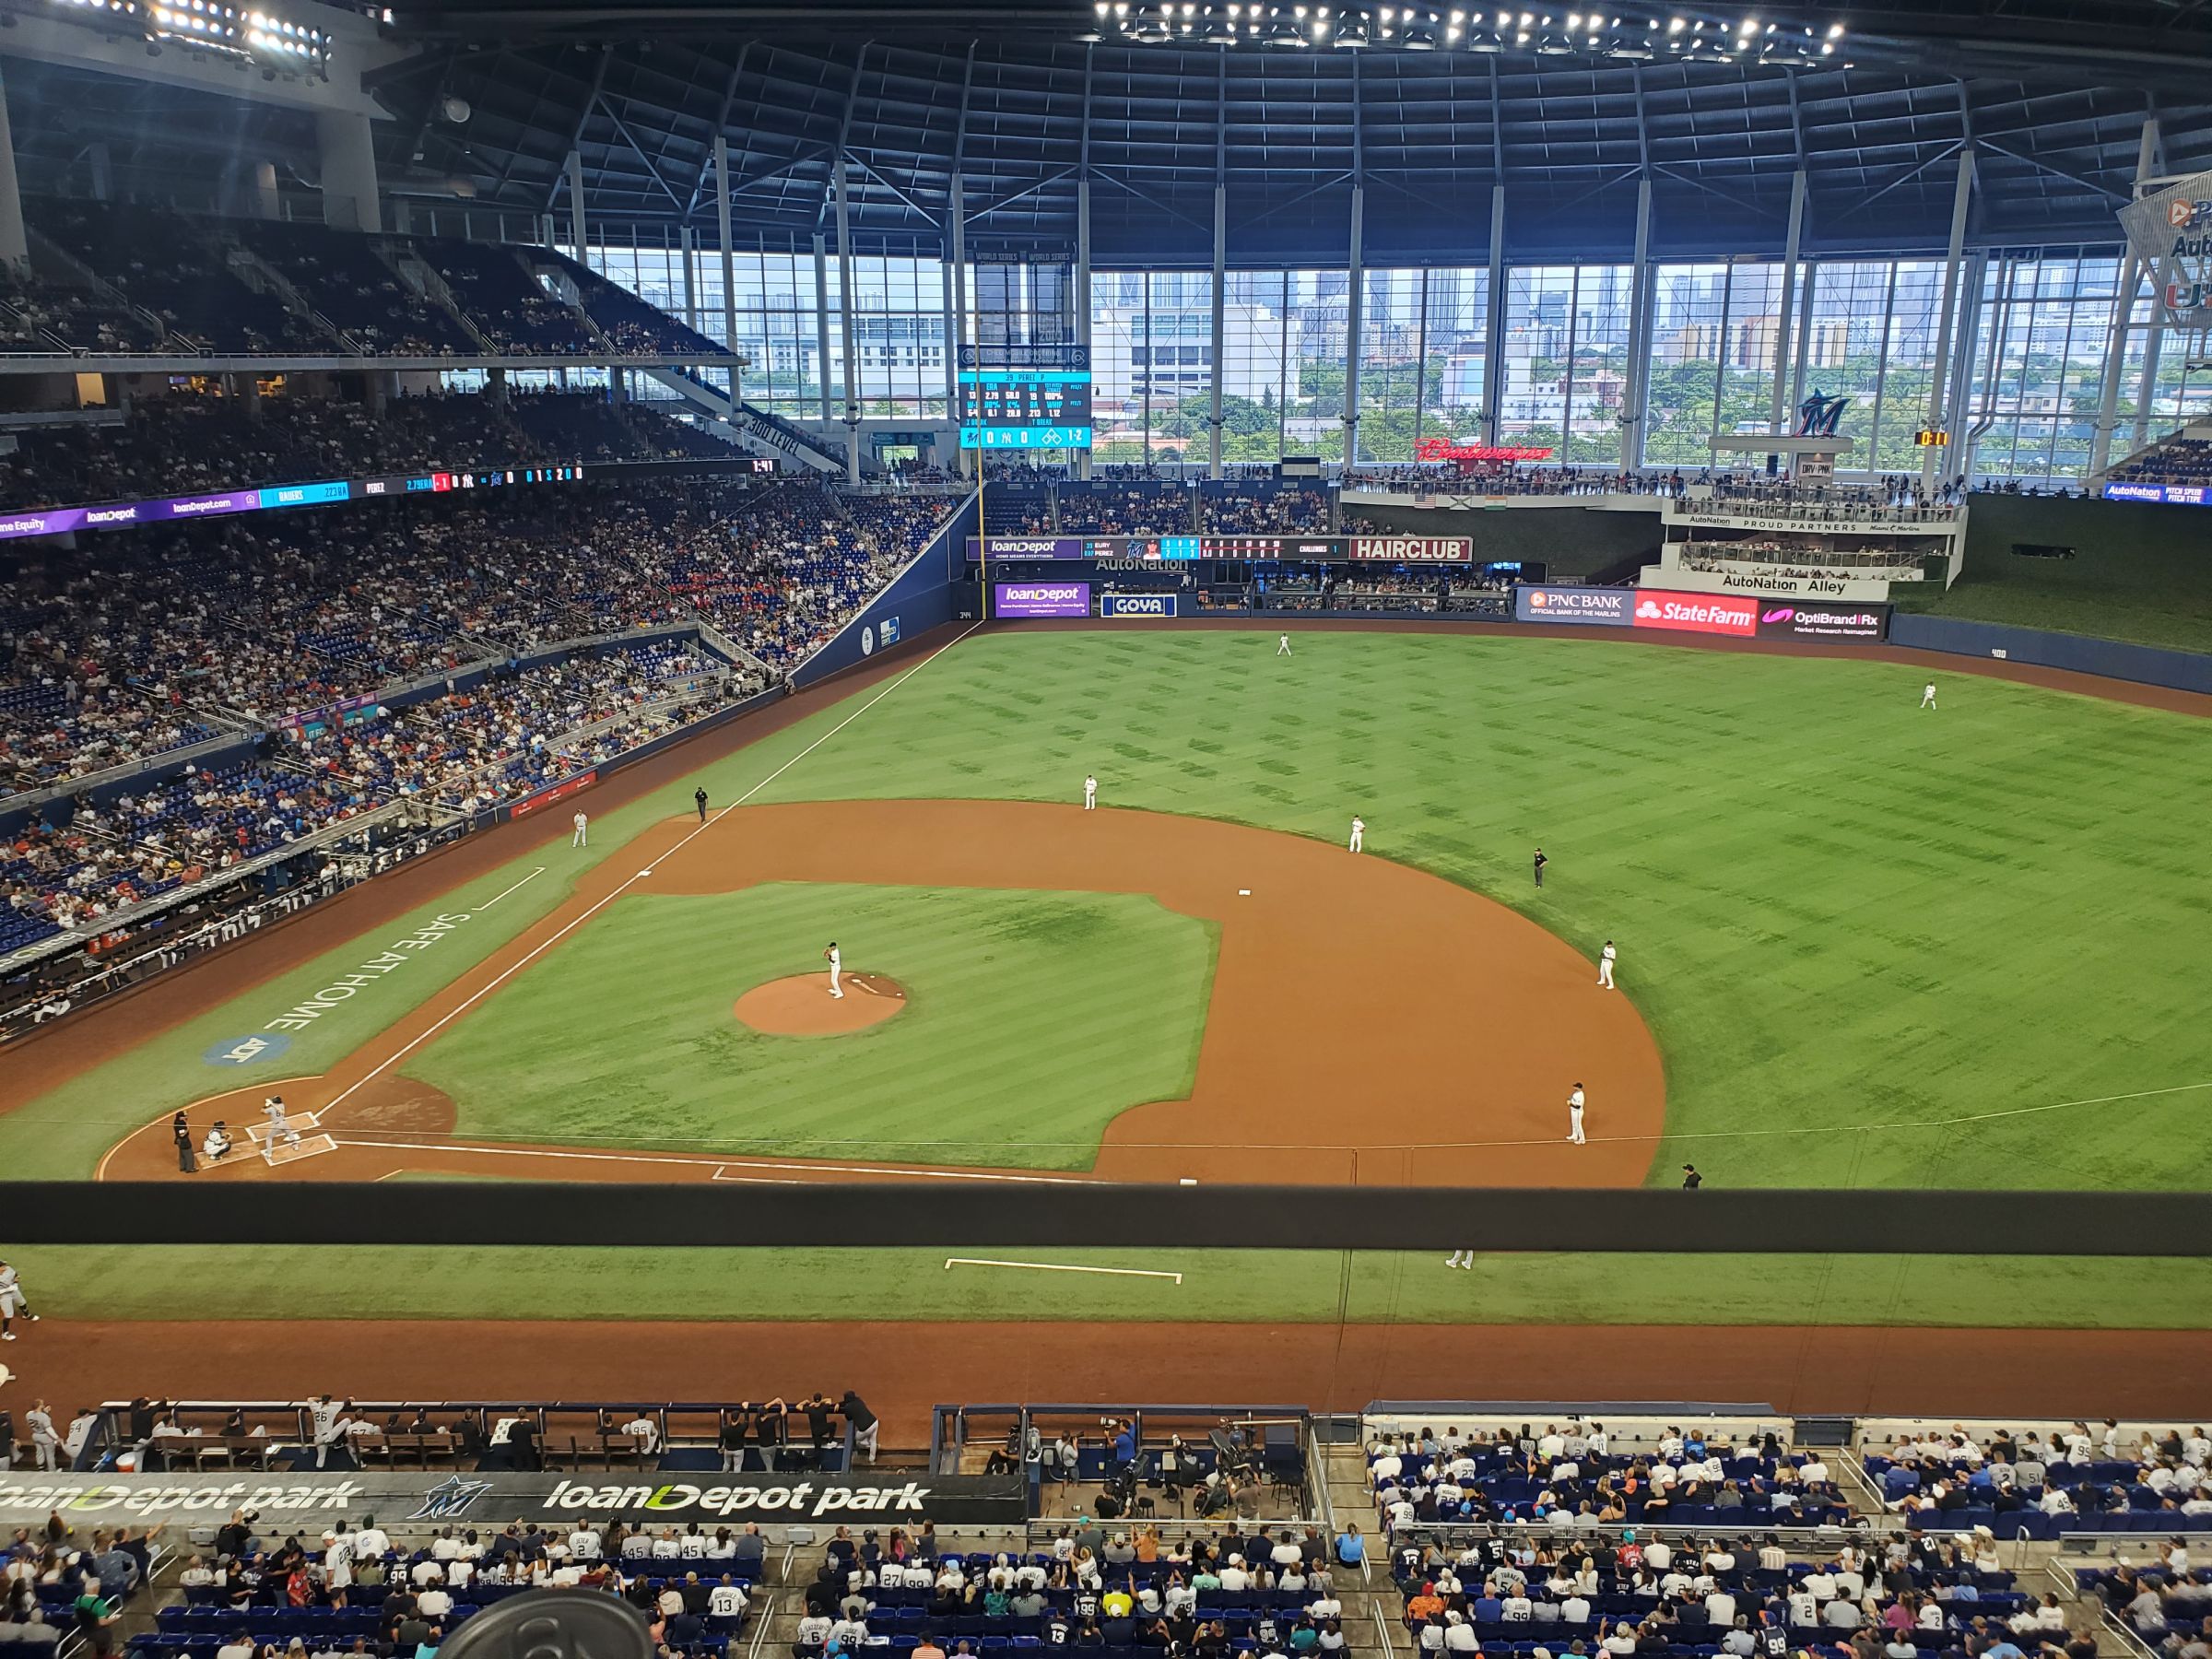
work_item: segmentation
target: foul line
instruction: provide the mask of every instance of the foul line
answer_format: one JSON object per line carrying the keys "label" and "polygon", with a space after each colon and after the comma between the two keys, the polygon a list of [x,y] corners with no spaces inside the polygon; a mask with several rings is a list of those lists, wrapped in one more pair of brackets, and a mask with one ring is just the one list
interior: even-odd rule
{"label": "foul line", "polygon": [[1171,1279],[1180,1287],[1183,1277],[1180,1272],[1128,1269],[989,1259],[955,1257],[946,1260],[946,1271],[959,1265],[1045,1271],[1067,1272]]}
{"label": "foul line", "polygon": [[[653,873],[650,865],[620,884],[487,983],[329,1101],[323,1110],[334,1110],[360,1088],[375,1079],[624,893],[639,880]],[[877,694],[747,790],[656,857],[655,863],[678,852],[842,730],[898,688],[972,633],[980,621],[935,651],[912,667],[893,678]]]}
{"label": "foul line", "polygon": [[547,872],[547,866],[539,866],[524,877],[490,899],[474,907],[477,912],[487,909]]}

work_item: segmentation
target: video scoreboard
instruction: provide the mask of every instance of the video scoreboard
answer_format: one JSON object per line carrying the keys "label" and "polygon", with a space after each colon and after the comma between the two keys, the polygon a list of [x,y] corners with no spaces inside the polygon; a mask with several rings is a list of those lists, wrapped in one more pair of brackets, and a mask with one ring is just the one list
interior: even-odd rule
{"label": "video scoreboard", "polygon": [[[992,560],[1082,559],[1170,563],[1204,560],[1339,562],[1382,562],[1400,565],[1471,563],[1474,554],[1468,538],[1384,535],[1196,535],[991,536],[987,554]],[[977,560],[984,555],[981,537],[967,537],[969,559]]]}
{"label": "video scoreboard", "polygon": [[960,345],[958,359],[959,447],[966,450],[1088,449],[1091,444],[1091,376],[1088,347],[1080,345]]}

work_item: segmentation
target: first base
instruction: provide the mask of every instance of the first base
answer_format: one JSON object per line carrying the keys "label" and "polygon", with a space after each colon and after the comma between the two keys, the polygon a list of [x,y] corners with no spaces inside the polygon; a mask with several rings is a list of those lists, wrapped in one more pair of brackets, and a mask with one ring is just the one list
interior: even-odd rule
{"label": "first base", "polygon": [[1239,896],[1245,897],[1251,896],[1251,889],[1239,889]]}

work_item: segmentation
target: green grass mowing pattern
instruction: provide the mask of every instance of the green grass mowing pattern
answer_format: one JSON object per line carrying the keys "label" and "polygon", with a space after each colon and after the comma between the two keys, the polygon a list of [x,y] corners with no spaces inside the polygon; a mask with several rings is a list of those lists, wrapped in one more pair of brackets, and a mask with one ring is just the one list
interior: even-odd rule
{"label": "green grass mowing pattern", "polygon": [[[2212,1080],[2205,1023],[2188,1002],[2206,975],[2212,887],[2195,840],[2212,789],[2199,722],[1979,677],[1940,676],[1942,710],[1918,713],[1919,673],[1882,664],[1767,658],[1563,641],[1308,634],[1277,665],[1272,633],[979,636],[933,664],[762,791],[759,800],[957,795],[1074,799],[1086,768],[1100,773],[1105,802],[1237,819],[1335,840],[1355,809],[1370,821],[1370,847],[1500,897],[1586,949],[1619,939],[1624,988],[1653,1024],[1669,1063],[1671,1143],[1656,1170],[1693,1157],[1717,1184],[2201,1185],[2211,1156],[2200,1129],[2209,1090],[1916,1131],[1865,1128]],[[1352,1279],[1397,1287],[1345,1299],[1335,1254],[1262,1252],[1212,1257],[1207,1318],[1289,1319],[1796,1322],[2181,1327],[2199,1323],[2212,1269],[2197,1261],[1506,1254],[1459,1275],[1423,1256],[1361,1253]],[[573,877],[655,818],[688,809],[693,779],[597,822],[590,853],[551,848],[483,878],[473,903],[544,863],[551,871],[332,1015],[271,1067],[214,1070],[198,1056],[342,973],[440,908],[345,947],[0,1119],[0,1169],[19,1177],[81,1178],[117,1135],[211,1090],[324,1067],[563,899]],[[609,1311],[703,1317],[1165,1317],[1178,1312],[1129,1289],[1152,1282],[1061,1276],[1048,1301],[1021,1284],[952,1288],[939,1253],[606,1251],[589,1259],[606,1271]],[[295,1271],[291,1253],[14,1247],[28,1279],[66,1316],[257,1316],[283,1300],[254,1276]],[[360,1271],[357,1251],[317,1304],[332,1315],[384,1316],[393,1281],[426,1313],[563,1317],[576,1312],[555,1251],[379,1251],[402,1277]],[[871,689],[699,772],[718,804],[756,786],[875,694]],[[1539,838],[1557,861],[1543,896],[1527,888],[1526,851]],[[1063,1259],[1160,1266],[1161,1253],[1090,1252]]]}
{"label": "green grass mowing pattern", "polygon": [[[1212,926],[1140,896],[778,883],[711,897],[629,896],[618,900],[405,1063],[405,1073],[445,1090],[459,1105],[458,1132],[468,1138],[1056,1169],[1088,1169],[1104,1126],[1128,1106],[1186,1096],[1194,1075],[1216,948]],[[907,1006],[874,1028],[828,1038],[771,1035],[747,1029],[731,1012],[738,994],[792,974],[823,973],[822,946],[835,936],[852,973],[886,973],[907,990]]]}
{"label": "green grass mowing pattern", "polygon": [[[2190,1186],[2212,1178],[2212,1144],[2198,1133],[2212,1090],[1916,1128],[2057,1102],[2212,1082],[2212,1030],[2196,990],[2212,958],[2212,873],[2200,856],[2200,827],[2212,811],[2206,726],[2187,718],[1975,677],[1939,677],[1939,709],[1917,709],[1921,671],[1866,662],[1736,655],[1572,641],[1358,634],[1298,635],[1294,657],[1276,658],[1273,632],[985,635],[968,643],[762,792],[760,800],[944,794],[1071,799],[1092,770],[1106,805],[1220,817],[1335,841],[1355,811],[1368,821],[1368,847],[1502,899],[1593,955],[1606,936],[1620,944],[1622,985],[1653,1026],[1668,1067],[1670,1139],[1654,1160],[1655,1182],[1693,1159],[1713,1182],[1735,1185]],[[1542,894],[1531,888],[1527,858],[1539,842],[1553,858]]]}
{"label": "green grass mowing pattern", "polygon": [[[1383,1252],[836,1247],[837,1218],[825,1215],[822,1244],[769,1249],[429,1246],[288,1248],[282,1252],[147,1250],[103,1246],[36,1247],[9,1253],[48,1316],[102,1319],[265,1318],[277,1309],[313,1318],[768,1320],[1239,1321],[1275,1324],[1461,1324],[1981,1325],[2028,1328],[2196,1328],[2212,1288],[2212,1263],[2196,1257],[2144,1259],[1629,1255],[1547,1251],[1480,1255],[1474,1272],[1444,1268],[1443,1254]],[[944,1266],[950,1255],[1183,1272],[1182,1286],[1153,1278]],[[578,1232],[591,1229],[589,1188],[574,1189]],[[1610,1362],[1615,1377],[1634,1377],[1633,1348]],[[180,1257],[196,1277],[171,1269]]]}

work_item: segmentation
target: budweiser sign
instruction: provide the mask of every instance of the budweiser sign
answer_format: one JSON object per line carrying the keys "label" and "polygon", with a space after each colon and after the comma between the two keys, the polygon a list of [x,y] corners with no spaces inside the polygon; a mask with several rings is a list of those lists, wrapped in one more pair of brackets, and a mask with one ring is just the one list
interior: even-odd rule
{"label": "budweiser sign", "polygon": [[1555,451],[1549,447],[1520,447],[1475,444],[1456,444],[1446,438],[1422,438],[1416,446],[1416,458],[1420,461],[1450,461],[1464,464],[1539,461],[1550,458]]}
{"label": "budweiser sign", "polygon": [[1430,564],[1465,563],[1471,559],[1471,542],[1466,538],[1401,536],[1355,536],[1350,541],[1350,556],[1354,560]]}

